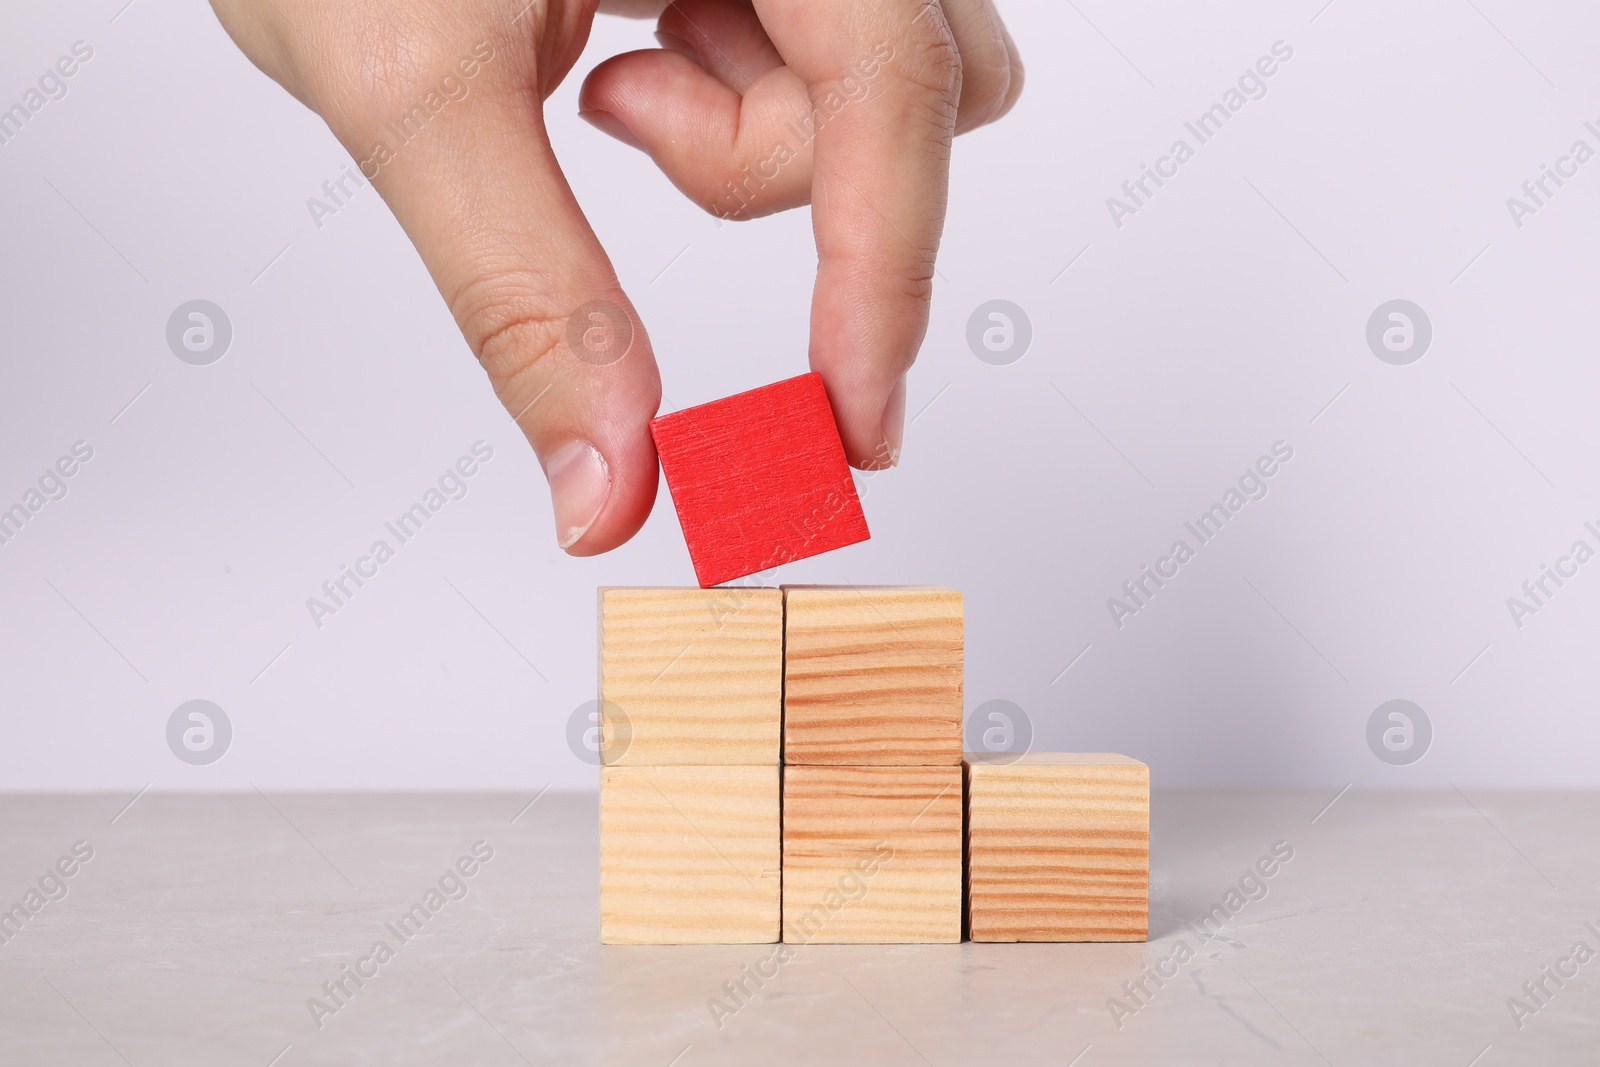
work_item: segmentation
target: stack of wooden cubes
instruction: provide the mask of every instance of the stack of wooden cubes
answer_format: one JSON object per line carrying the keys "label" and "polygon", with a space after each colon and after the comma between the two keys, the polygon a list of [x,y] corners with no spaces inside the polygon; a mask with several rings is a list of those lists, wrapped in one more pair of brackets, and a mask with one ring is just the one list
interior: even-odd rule
{"label": "stack of wooden cubes", "polygon": [[600,693],[604,736],[601,785],[601,938],[604,943],[958,942],[967,924],[974,940],[1142,940],[1145,936],[1148,871],[1148,772],[1144,764],[1116,755],[968,756],[962,753],[964,623],[961,593],[941,587],[792,586],[778,589],[603,589],[600,593]]}
{"label": "stack of wooden cubes", "polygon": [[610,589],[600,590],[600,682],[602,725],[601,812],[601,937],[605,943],[762,943],[778,941],[780,921],[780,766],[783,641],[782,593],[774,589]]}
{"label": "stack of wooden cubes", "polygon": [[790,587],[785,589],[783,891],[786,942],[956,942],[961,939],[962,811],[963,606],[960,592],[939,588]]}

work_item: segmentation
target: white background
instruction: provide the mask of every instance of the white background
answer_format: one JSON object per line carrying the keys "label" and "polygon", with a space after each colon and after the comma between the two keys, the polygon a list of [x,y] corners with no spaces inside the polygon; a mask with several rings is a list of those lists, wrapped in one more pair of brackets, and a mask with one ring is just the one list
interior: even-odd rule
{"label": "white background", "polygon": [[[1596,785],[1597,561],[1517,629],[1505,601],[1600,518],[1593,340],[1600,160],[1589,164],[1518,230],[1505,201],[1600,119],[1600,14],[1579,3],[1313,1],[1195,5],[1003,3],[1029,72],[1014,114],[958,142],[932,324],[911,384],[904,466],[862,482],[872,541],[785,569],[784,582],[949,583],[968,596],[968,706],[1003,697],[1030,712],[1040,748],[1121,751],[1151,763],[1156,785]],[[565,721],[594,691],[594,594],[600,584],[692,584],[692,571],[665,492],[641,536],[608,557],[573,561],[557,551],[541,470],[470,356],[405,237],[370,187],[317,229],[305,202],[349,160],[318,120],[250,66],[199,2],[13,4],[0,45],[0,107],[10,106],[78,39],[95,55],[0,154],[0,507],[12,504],[80,438],[95,457],[0,555],[0,789],[592,787],[595,773],[567,750]],[[719,229],[637,154],[576,120],[576,86],[600,57],[653,44],[649,24],[601,20],[575,73],[549,103],[551,135],[662,359],[667,408],[690,405],[802,372],[814,254],[805,212]],[[304,604],[479,438],[496,449],[464,500],[451,504],[320,631]],[[1295,455],[1222,534],[1120,630],[1105,603],[1279,439]],[[1115,227],[1105,202],[1280,39],[1294,57],[1138,214]],[[207,368],[179,363],[163,338],[171,310],[197,296],[224,306],[236,332],[227,357]],[[992,297],[1016,301],[1033,321],[1032,350],[1010,367],[982,364],[965,344],[967,316]],[[231,751],[207,768],[181,764],[165,745],[167,716],[195,697],[216,701],[234,723]],[[1435,328],[1431,349],[1409,367],[1381,363],[1365,345],[1367,316],[1393,297],[1420,303]],[[1436,731],[1421,762],[1391,768],[1368,751],[1364,725],[1391,698],[1417,701]]]}

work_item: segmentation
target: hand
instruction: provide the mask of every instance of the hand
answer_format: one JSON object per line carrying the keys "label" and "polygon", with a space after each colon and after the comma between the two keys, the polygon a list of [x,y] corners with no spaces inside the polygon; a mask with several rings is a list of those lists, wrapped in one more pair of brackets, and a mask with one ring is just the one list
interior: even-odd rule
{"label": "hand", "polygon": [[[659,475],[648,423],[660,404],[660,380],[648,338],[551,153],[541,107],[582,52],[596,8],[659,16],[661,48],[616,56],[593,70],[580,95],[583,115],[602,129],[643,149],[696,202],[725,218],[743,219],[811,202],[819,261],[811,322],[810,363],[824,377],[850,462],[868,469],[898,460],[905,408],[905,379],[926,330],[934,257],[942,229],[951,138],[1008,111],[1023,82],[1016,50],[989,0],[682,0],[667,7],[643,0],[258,0],[212,0],[223,26],[254,63],[325,120],[390,206],[416,247],[498,395],[532,443],[549,478],[560,546],[578,556],[608,551],[634,535],[653,506]],[[585,304],[602,308],[596,323],[633,337],[625,355],[612,362],[581,358],[569,344],[592,320]]]}

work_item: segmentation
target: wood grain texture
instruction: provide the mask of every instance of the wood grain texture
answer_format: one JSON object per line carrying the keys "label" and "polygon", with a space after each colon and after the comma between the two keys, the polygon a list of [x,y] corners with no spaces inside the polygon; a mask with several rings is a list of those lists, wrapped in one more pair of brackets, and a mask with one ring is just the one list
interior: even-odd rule
{"label": "wood grain texture", "polygon": [[783,778],[783,920],[785,941],[832,943],[957,943],[961,936],[961,884],[962,772],[960,767],[874,767],[785,767]]}
{"label": "wood grain texture", "polygon": [[1149,866],[1149,771],[1146,765],[1117,754],[1030,753],[1011,763],[1005,754],[968,755],[966,763],[967,805],[967,904],[971,940],[988,942],[1037,941],[1143,941],[1147,938]]}
{"label": "wood grain texture", "polygon": [[780,866],[779,767],[695,766],[691,767],[601,767],[600,860],[601,942],[608,944],[711,944],[766,943],[778,941],[780,914]]}
{"label": "wood grain texture", "polygon": [[941,587],[785,586],[785,763],[792,765],[958,765],[962,757],[963,667],[963,600],[961,592]]}
{"label": "wood grain texture", "polygon": [[783,618],[782,595],[777,589],[604,588],[599,591],[599,688],[605,744],[600,755],[607,765],[777,765],[780,760]]}
{"label": "wood grain texture", "polygon": [[821,377],[815,372],[654,419],[651,430],[699,584],[708,587],[867,539],[869,533]]}

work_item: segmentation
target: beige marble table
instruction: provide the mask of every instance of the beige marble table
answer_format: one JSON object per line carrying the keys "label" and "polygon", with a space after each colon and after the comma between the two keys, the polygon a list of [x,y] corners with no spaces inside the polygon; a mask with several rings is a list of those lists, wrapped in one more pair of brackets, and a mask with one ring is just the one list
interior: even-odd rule
{"label": "beige marble table", "polygon": [[[741,1064],[919,1065],[1308,1064],[1471,1067],[1600,1063],[1600,958],[1579,960],[1578,941],[1600,953],[1600,795],[1589,793],[1410,792],[1338,792],[1156,793],[1153,804],[1152,936],[1148,944],[801,946],[779,967],[766,946],[602,947],[597,942],[596,797],[582,794],[509,795],[304,795],[267,790],[235,795],[0,796],[0,909],[23,903],[26,918],[0,922],[0,1064],[248,1067],[377,1064],[624,1064],[653,1067]],[[1245,877],[1275,845],[1294,854],[1268,880]]]}

